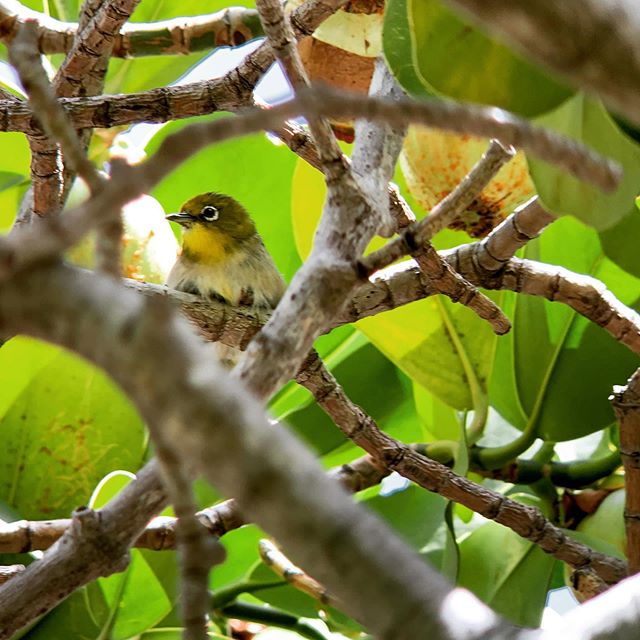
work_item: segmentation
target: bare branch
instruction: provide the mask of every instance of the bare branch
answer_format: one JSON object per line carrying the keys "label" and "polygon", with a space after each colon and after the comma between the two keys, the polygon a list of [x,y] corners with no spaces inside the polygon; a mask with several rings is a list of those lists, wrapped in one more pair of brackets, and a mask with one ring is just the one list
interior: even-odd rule
{"label": "bare branch", "polygon": [[54,85],[57,96],[73,96],[77,95],[85,77],[100,60],[102,54],[108,52],[113,45],[115,36],[133,12],[140,0],[104,0],[86,28],[77,33],[64,61],[57,73]]}
{"label": "bare branch", "polygon": [[475,258],[483,269],[487,271],[496,271],[503,267],[506,262],[515,255],[516,251],[522,247],[531,240],[537,237],[544,228],[557,218],[543,208],[537,197],[534,197],[509,216],[499,225],[483,240],[479,244],[475,251]]}
{"label": "bare branch", "polygon": [[297,378],[314,396],[323,409],[346,436],[385,466],[430,491],[435,492],[511,529],[520,536],[538,545],[547,553],[575,568],[589,567],[608,584],[620,581],[627,575],[627,563],[592,550],[587,546],[570,538],[560,529],[547,520],[539,509],[522,504],[456,474],[449,468],[416,452],[409,446],[389,436],[380,430],[375,421],[349,399],[340,385],[318,359],[315,368],[310,367]]}
{"label": "bare branch", "polygon": [[624,513],[626,536],[626,554],[629,561],[629,570],[631,574],[640,572],[640,369],[638,369],[628,381],[627,385],[623,387],[615,386],[613,394],[610,398],[620,427],[620,447],[625,473],[625,508]]}
{"label": "bare branch", "polygon": [[30,105],[47,135],[59,142],[67,162],[72,169],[80,175],[95,193],[104,183],[94,165],[87,158],[76,131],[71,125],[64,110],[57,101],[37,50],[37,35],[34,23],[25,23],[14,39],[9,51],[9,60],[18,73],[23,86],[29,97]]}
{"label": "bare branch", "polygon": [[[264,30],[273,51],[282,65],[289,80],[296,91],[307,88],[310,84],[300,58],[294,33],[291,23],[285,15],[282,3],[278,0],[256,0],[256,6],[260,15]],[[309,118],[309,126],[318,154],[321,166],[327,180],[336,180],[347,172],[346,163],[329,123],[325,118],[312,114]]]}
{"label": "bare branch", "polygon": [[[124,24],[113,40],[112,57],[125,58],[156,55],[184,55],[223,46],[236,46],[262,35],[263,31],[256,10],[243,7],[230,7],[207,15],[182,17],[150,23]],[[37,22],[38,42],[39,52],[44,54],[67,53],[71,48],[79,25],[57,20],[42,13],[33,11],[13,0],[1,0],[0,5],[0,39],[9,44],[26,20]]]}

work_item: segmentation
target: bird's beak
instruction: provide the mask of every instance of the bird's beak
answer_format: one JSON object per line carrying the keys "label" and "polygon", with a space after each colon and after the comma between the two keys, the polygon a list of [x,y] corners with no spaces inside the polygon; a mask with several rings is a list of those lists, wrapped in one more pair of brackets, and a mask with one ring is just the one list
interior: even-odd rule
{"label": "bird's beak", "polygon": [[183,226],[186,226],[193,222],[196,219],[191,214],[184,212],[180,212],[178,213],[172,213],[166,216],[167,220],[175,222]]}

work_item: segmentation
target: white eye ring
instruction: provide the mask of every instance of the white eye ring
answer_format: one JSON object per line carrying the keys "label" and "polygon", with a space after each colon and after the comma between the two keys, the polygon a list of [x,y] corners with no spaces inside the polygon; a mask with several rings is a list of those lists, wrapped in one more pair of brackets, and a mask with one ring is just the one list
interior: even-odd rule
{"label": "white eye ring", "polygon": [[202,207],[201,214],[202,218],[208,221],[216,221],[219,216],[219,211],[216,207],[209,205]]}

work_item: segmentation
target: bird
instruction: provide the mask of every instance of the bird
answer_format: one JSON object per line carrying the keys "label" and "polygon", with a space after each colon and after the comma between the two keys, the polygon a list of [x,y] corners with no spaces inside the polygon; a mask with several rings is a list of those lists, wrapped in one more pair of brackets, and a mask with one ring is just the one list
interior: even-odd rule
{"label": "bird", "polygon": [[[166,280],[167,287],[226,303],[232,306],[263,310],[273,310],[283,295],[286,284],[258,232],[255,224],[246,208],[231,196],[216,192],[208,192],[193,197],[185,202],[178,213],[172,213],[166,216],[168,220],[179,224],[183,228],[181,250]],[[218,357],[224,366],[233,367],[242,353],[238,349],[217,343],[216,348]]]}

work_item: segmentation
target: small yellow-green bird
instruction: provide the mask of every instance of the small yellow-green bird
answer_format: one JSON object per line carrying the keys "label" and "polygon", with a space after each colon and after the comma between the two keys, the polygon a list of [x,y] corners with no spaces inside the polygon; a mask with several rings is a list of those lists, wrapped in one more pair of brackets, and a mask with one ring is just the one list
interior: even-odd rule
{"label": "small yellow-green bird", "polygon": [[[226,302],[231,305],[267,309],[274,309],[285,290],[285,283],[266,248],[247,210],[232,197],[217,192],[209,192],[194,197],[183,204],[179,213],[171,213],[166,218],[183,226],[182,250],[167,278],[167,286],[175,289]],[[225,365],[233,367],[241,351],[224,345],[217,345],[218,356]]]}

